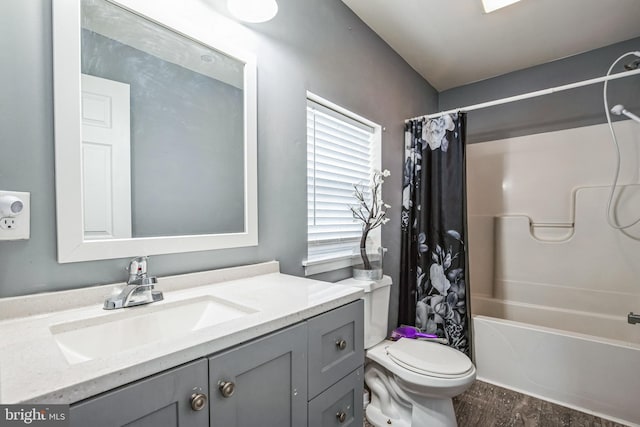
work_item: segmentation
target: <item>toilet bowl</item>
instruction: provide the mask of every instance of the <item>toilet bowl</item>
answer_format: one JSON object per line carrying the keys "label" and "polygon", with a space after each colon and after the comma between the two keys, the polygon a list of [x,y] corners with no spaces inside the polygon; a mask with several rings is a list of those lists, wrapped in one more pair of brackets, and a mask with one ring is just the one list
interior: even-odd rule
{"label": "toilet bowl", "polygon": [[397,341],[383,341],[366,352],[367,364],[365,371],[365,381],[372,392],[372,400],[366,411],[367,418],[376,427],[392,425],[397,426],[457,426],[451,398],[460,394],[466,390],[475,379],[476,371],[468,357],[453,348],[437,343],[406,339]]}
{"label": "toilet bowl", "polygon": [[448,346],[433,342],[402,338],[396,342],[385,339],[387,332],[388,309],[391,280],[386,276],[378,281],[365,281],[350,279],[338,282],[343,285],[362,287],[365,293],[365,383],[371,391],[371,401],[366,409],[366,416],[369,422],[376,427],[453,427],[457,426],[453,405],[452,398],[464,392],[475,380],[476,370],[470,359],[463,353]]}

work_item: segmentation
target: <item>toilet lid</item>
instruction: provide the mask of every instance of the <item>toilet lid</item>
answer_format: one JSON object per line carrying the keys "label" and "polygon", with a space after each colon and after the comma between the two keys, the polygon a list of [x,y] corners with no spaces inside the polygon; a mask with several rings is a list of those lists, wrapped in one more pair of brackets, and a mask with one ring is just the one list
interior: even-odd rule
{"label": "toilet lid", "polygon": [[463,353],[450,347],[438,343],[402,338],[386,348],[387,353],[394,362],[407,369],[418,373],[438,377],[459,377],[469,372],[473,367],[471,360]]}

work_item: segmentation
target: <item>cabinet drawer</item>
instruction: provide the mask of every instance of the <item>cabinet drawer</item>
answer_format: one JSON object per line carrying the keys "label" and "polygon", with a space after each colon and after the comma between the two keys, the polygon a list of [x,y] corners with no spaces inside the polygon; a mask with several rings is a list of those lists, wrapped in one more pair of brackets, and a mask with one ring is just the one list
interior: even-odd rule
{"label": "cabinet drawer", "polygon": [[363,385],[364,379],[363,368],[360,367],[331,387],[309,402],[308,411],[308,427],[344,427],[346,426],[359,427],[363,425]]}
{"label": "cabinet drawer", "polygon": [[309,387],[308,392],[309,398],[313,398],[364,363],[364,342],[363,317],[364,303],[361,299],[350,304],[315,317],[308,320],[308,363]]}

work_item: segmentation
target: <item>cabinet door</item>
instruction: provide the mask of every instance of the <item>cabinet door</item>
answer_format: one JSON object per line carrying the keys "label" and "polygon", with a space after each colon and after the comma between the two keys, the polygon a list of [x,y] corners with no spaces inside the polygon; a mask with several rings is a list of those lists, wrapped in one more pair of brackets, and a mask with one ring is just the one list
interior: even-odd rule
{"label": "cabinet door", "polygon": [[209,372],[211,392],[210,417],[212,427],[297,427],[306,425],[307,411],[306,324],[302,323],[209,358]]}
{"label": "cabinet door", "polygon": [[315,317],[308,320],[308,326],[309,380],[309,398],[313,398],[364,363],[364,304],[362,299],[352,303]]}
{"label": "cabinet door", "polygon": [[202,359],[125,386],[71,406],[70,411],[70,427],[115,427],[119,426],[136,427],[205,427],[209,425],[208,407],[198,411],[191,408],[191,397],[195,394],[208,394],[207,370],[207,359]]}
{"label": "cabinet door", "polygon": [[308,415],[308,427],[361,427],[363,424],[363,398],[364,376],[363,368],[361,367],[350,374],[309,402]]}

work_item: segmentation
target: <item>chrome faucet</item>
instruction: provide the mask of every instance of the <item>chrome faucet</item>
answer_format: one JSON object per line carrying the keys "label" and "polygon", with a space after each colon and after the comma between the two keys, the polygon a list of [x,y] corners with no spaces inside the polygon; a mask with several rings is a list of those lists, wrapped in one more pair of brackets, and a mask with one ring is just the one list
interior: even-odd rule
{"label": "chrome faucet", "polygon": [[162,292],[154,290],[154,286],[157,282],[156,276],[147,276],[147,263],[148,257],[137,257],[131,260],[127,269],[129,273],[129,277],[126,285],[119,294],[108,298],[104,302],[104,309],[109,310],[134,306],[146,304],[162,300],[163,296]]}

